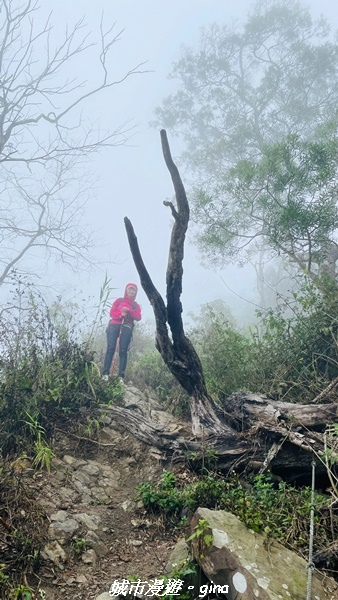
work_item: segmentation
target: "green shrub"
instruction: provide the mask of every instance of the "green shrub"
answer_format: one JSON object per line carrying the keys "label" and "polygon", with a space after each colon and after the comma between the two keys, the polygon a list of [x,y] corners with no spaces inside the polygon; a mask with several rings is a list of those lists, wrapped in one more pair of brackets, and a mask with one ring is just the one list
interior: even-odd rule
{"label": "green shrub", "polygon": [[250,340],[244,335],[236,330],[235,326],[221,316],[211,314],[207,326],[203,332],[203,338],[199,333],[196,344],[196,348],[202,363],[205,378],[208,390],[211,394],[220,397],[227,396],[240,389],[250,389],[251,385],[250,378],[252,354]]}
{"label": "green shrub", "polygon": [[16,301],[19,308],[2,312],[0,319],[0,336],[2,340],[0,353],[0,449],[4,456],[15,453],[20,454],[30,448],[34,449],[37,464],[48,466],[52,457],[44,440],[50,438],[56,423],[69,415],[78,414],[80,408],[94,405],[101,401],[109,402],[120,393],[115,386],[105,386],[101,380],[99,370],[94,361],[95,356],[88,342],[82,342],[78,330],[70,317],[66,319],[61,304],[54,304],[52,311],[40,295],[33,295],[28,286],[18,290],[19,297]]}
{"label": "green shrub", "polygon": [[[295,549],[306,551],[308,543],[309,520],[311,504],[311,492],[310,488],[297,489],[283,482],[276,483],[270,475],[259,475],[252,477],[244,488],[237,476],[224,478],[215,474],[210,474],[185,487],[178,486],[175,476],[166,470],[157,484],[146,482],[141,484],[138,489],[139,497],[148,511],[159,512],[178,520],[182,510],[187,509],[193,512],[199,507],[213,508],[226,510],[237,516],[250,529],[258,533],[264,533],[269,537],[274,538]],[[317,493],[315,497],[315,531],[316,547],[330,543],[332,532],[326,523],[329,500],[324,496]],[[337,530],[335,535],[338,535],[338,526],[334,525]]]}
{"label": "green shrub", "polygon": [[323,278],[319,289],[306,279],[301,289],[288,303],[287,310],[284,304],[262,316],[262,332],[253,336],[253,364],[256,368],[255,381],[255,390],[293,401],[309,402],[333,379],[338,376],[338,288],[335,282]]}

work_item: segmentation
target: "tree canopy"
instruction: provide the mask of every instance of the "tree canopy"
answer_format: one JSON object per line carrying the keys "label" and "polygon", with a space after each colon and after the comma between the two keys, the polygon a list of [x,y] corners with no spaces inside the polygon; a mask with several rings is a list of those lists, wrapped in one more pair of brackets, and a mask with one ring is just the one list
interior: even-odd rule
{"label": "tree canopy", "polygon": [[227,181],[218,186],[216,195],[199,193],[195,213],[205,227],[198,238],[205,254],[212,260],[219,261],[225,256],[234,257],[244,260],[259,248],[268,249],[271,255],[281,255],[314,278],[325,273],[336,278],[336,263],[338,256],[338,247],[335,240],[338,212],[336,195],[337,187],[337,139],[335,134],[315,141],[304,141],[298,136],[288,136],[285,141],[263,148],[260,161],[242,160],[228,172]]}
{"label": "tree canopy", "polygon": [[157,119],[170,130],[183,137],[186,147],[183,158],[192,176],[194,215],[200,226],[198,240],[209,259],[222,263],[236,258],[243,262],[258,248],[268,248],[273,255],[281,254],[299,266],[317,273],[324,261],[335,260],[336,178],[336,109],[338,97],[338,46],[324,17],[315,21],[306,7],[293,0],[275,0],[271,2],[256,2],[244,24],[223,25],[215,24],[203,29],[198,49],[186,48],[174,67],[170,76],[179,81],[179,89],[164,100],[163,106],[157,109]]}

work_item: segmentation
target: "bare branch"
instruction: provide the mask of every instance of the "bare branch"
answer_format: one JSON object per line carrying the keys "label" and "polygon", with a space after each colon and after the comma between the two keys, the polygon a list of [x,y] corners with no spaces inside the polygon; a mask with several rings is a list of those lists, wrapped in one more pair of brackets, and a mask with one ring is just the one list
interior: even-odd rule
{"label": "bare branch", "polygon": [[[87,179],[78,169],[90,154],[108,146],[123,145],[133,127],[128,120],[111,132],[93,128],[90,121],[85,118],[80,110],[88,99],[116,86],[135,74],[143,72],[142,62],[122,75],[112,76],[108,63],[111,52],[121,37],[122,31],[117,30],[115,22],[105,32],[101,17],[99,42],[96,55],[98,67],[95,73],[96,80],[92,83],[82,77],[76,63],[81,57],[92,60],[91,52],[97,45],[85,27],[84,19],[80,19],[71,27],[66,26],[64,35],[54,39],[50,13],[40,27],[34,17],[40,6],[36,0],[1,0],[0,5],[0,159],[1,164],[0,187],[0,235],[1,251],[0,286],[7,278],[13,269],[45,249],[44,259],[52,257],[68,264],[93,263],[88,251],[93,243],[81,220],[89,188]],[[71,62],[76,70],[74,76],[65,75]]]}
{"label": "bare branch", "polygon": [[[124,219],[130,247],[134,262],[140,276],[142,286],[153,307],[156,323],[156,346],[168,367],[190,397],[190,401],[193,434],[199,437],[213,433],[221,433],[233,436],[233,432],[219,420],[213,400],[208,394],[204,378],[201,362],[191,342],[185,335],[181,316],[182,310],[180,299],[182,288],[184,242],[189,220],[189,207],[183,185],[177,168],[172,159],[167,139],[166,132],[162,129],[161,136],[163,153],[166,164],[170,172],[176,193],[177,211],[171,202],[164,202],[170,207],[175,218],[171,236],[167,273],[167,309],[162,298],[154,286],[143,262],[135,234],[129,219]],[[172,334],[172,343],[168,335],[167,320]]]}

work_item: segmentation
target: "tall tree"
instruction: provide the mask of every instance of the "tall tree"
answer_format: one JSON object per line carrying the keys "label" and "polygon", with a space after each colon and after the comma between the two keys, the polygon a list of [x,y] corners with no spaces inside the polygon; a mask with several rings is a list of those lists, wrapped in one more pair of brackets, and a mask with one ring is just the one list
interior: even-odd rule
{"label": "tall tree", "polygon": [[[14,268],[26,269],[25,259],[32,256],[37,247],[43,247],[46,254],[73,265],[84,258],[89,259],[90,235],[80,223],[80,215],[88,193],[88,181],[84,174],[83,163],[86,157],[108,146],[123,144],[127,134],[127,127],[119,127],[113,132],[102,132],[92,128],[90,115],[83,114],[84,105],[88,99],[111,89],[132,75],[140,72],[139,65],[115,80],[110,74],[109,55],[122,34],[112,27],[106,32],[101,21],[98,52],[92,54],[96,44],[85,27],[84,20],[79,20],[72,29],[66,26],[63,37],[54,35],[50,15],[43,24],[39,12],[39,3],[33,0],[2,0],[0,4],[0,151],[1,172],[0,179],[0,285],[5,281]],[[94,64],[97,60],[94,83],[89,82],[78,70],[78,60]]]}
{"label": "tall tree", "polygon": [[[268,247],[275,253],[281,253],[295,261],[300,252],[305,257],[312,242],[292,248],[293,242],[280,235],[279,244],[269,233],[281,224],[278,202],[266,201],[271,189],[265,194],[266,208],[257,210],[257,192],[261,193],[276,168],[279,173],[286,168],[287,154],[296,153],[297,157],[290,156],[293,168],[304,155],[303,142],[316,140],[319,136],[322,143],[322,172],[327,168],[332,176],[331,144],[336,134],[333,123],[326,152],[323,125],[335,121],[338,98],[338,45],[331,36],[328,24],[323,18],[314,22],[307,8],[292,0],[257,1],[243,25],[213,25],[203,30],[198,50],[186,48],[182,57],[174,66],[171,76],[179,80],[179,90],[167,98],[156,114],[161,124],[184,138],[186,145],[184,159],[191,172],[195,189],[194,199],[195,217],[201,228],[198,239],[211,260],[222,263],[235,257],[242,261],[259,247]],[[294,203],[299,208],[305,200],[301,238],[325,220],[315,244],[318,253],[318,237],[325,256],[333,257],[332,234],[332,218],[336,209],[327,200],[325,212],[313,198],[313,171],[317,169],[318,157],[313,157],[315,165],[309,165],[309,148],[307,162],[311,180],[308,190],[305,181],[294,190],[289,188],[293,177],[292,169],[288,171],[282,193],[293,200],[293,193],[299,193]],[[300,216],[294,205],[284,220],[284,233],[289,224],[296,233]],[[322,193],[335,185],[335,173],[331,179],[321,174]],[[300,261],[299,266],[310,265],[306,259]],[[271,153],[270,170],[266,168]],[[255,186],[251,174],[255,169]],[[246,198],[241,202],[242,195],[244,189]],[[323,164],[326,157],[329,161],[327,166]],[[260,244],[252,245],[259,238]],[[294,215],[294,226],[290,220]],[[315,262],[312,254],[312,268]]]}
{"label": "tall tree", "polygon": [[246,260],[260,248],[271,256],[282,256],[316,281],[324,273],[333,278],[337,277],[338,246],[337,239],[338,208],[337,201],[337,174],[338,139],[335,133],[316,141],[303,141],[297,136],[289,136],[285,141],[263,148],[260,160],[242,160],[233,168],[228,171],[227,182],[217,187],[216,197],[200,193],[195,212],[205,227],[198,240],[211,261],[222,259],[226,256]]}
{"label": "tall tree", "polygon": [[[139,274],[142,286],[153,308],[156,325],[156,347],[169,369],[190,397],[190,401],[193,433],[199,437],[212,432],[233,435],[229,428],[219,420],[214,402],[208,393],[200,360],[192,344],[185,333],[182,320],[182,306],[180,298],[182,291],[184,244],[190,216],[190,211],[184,187],[178,170],[172,158],[165,130],[161,130],[162,149],[166,165],[170,173],[176,195],[176,206],[171,202],[165,201],[164,205],[170,207],[174,222],[171,235],[169,254],[166,278],[166,288],[167,304],[154,285],[141,256],[137,238],[130,220],[126,216],[125,223],[129,243],[134,262]],[[169,334],[168,325],[171,333]]]}

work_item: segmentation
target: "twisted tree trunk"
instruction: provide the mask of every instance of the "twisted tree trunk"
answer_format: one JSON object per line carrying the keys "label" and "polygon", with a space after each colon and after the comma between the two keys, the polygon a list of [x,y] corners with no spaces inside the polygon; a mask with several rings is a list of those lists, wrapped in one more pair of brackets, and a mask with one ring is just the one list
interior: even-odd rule
{"label": "twisted tree trunk", "polygon": [[[163,155],[172,179],[176,197],[176,206],[171,202],[164,202],[171,210],[174,220],[171,237],[166,279],[166,304],[153,283],[143,261],[133,227],[128,218],[124,220],[131,252],[144,290],[153,308],[156,322],[156,346],[167,366],[190,397],[192,431],[197,440],[180,439],[181,436],[171,436],[134,415],[129,415],[126,409],[110,408],[114,413],[114,418],[138,437],[142,434],[143,441],[164,449],[180,461],[187,450],[202,456],[206,446],[212,447],[218,461],[217,466],[224,471],[250,469],[256,472],[263,472],[270,469],[289,481],[303,477],[308,479],[311,472],[311,462],[316,458],[318,475],[323,478],[323,486],[329,482],[336,491],[336,480],[328,462],[328,457],[338,454],[338,437],[328,451],[325,430],[328,423],[335,423],[338,419],[338,403],[298,405],[275,401],[263,396],[246,392],[239,392],[231,396],[222,403],[222,414],[208,394],[200,360],[192,344],[185,334],[182,321],[182,307],[180,299],[182,290],[184,243],[189,220],[189,207],[185,191],[178,170],[171,157],[166,132],[162,130],[161,135]],[[332,386],[328,387],[315,401],[324,401]]]}
{"label": "twisted tree trunk", "polygon": [[[222,422],[217,414],[215,405],[207,390],[200,360],[192,344],[185,334],[182,319],[182,306],[181,302],[184,248],[185,235],[188,227],[190,212],[185,190],[178,170],[172,159],[166,133],[163,129],[161,135],[163,156],[171,176],[176,196],[176,208],[172,202],[165,201],[164,205],[169,206],[174,220],[171,237],[166,278],[166,291],[167,305],[156,289],[144,264],[133,227],[127,216],[124,220],[130,247],[134,262],[140,277],[141,284],[153,308],[156,322],[156,346],[166,364],[172,373],[190,397],[191,405],[192,431],[195,436],[226,433],[233,435],[229,428]],[[169,335],[168,326],[171,332],[172,340]]]}

